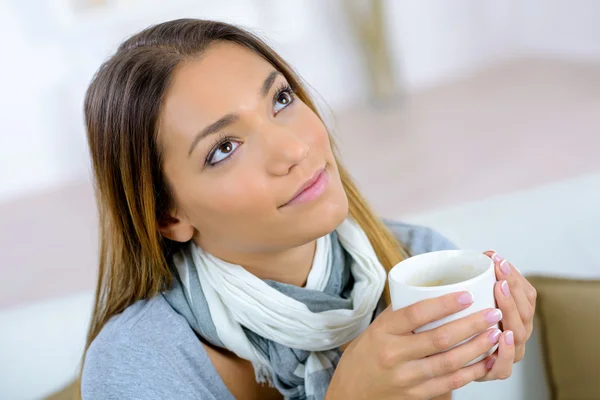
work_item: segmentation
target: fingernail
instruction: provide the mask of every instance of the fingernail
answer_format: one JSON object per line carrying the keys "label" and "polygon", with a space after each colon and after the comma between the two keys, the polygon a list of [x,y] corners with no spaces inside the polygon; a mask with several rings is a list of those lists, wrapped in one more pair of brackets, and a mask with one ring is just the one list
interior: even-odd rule
{"label": "fingernail", "polygon": [[494,356],[487,361],[485,366],[486,366],[487,369],[492,369],[493,366],[496,360],[496,359]]}
{"label": "fingernail", "polygon": [[463,305],[467,305],[472,304],[474,300],[474,296],[469,292],[463,292],[458,298],[459,303]]}
{"label": "fingernail", "polygon": [[505,337],[504,339],[506,344],[510,346],[512,346],[514,343],[514,336],[512,331],[506,331]]}
{"label": "fingernail", "polygon": [[501,333],[502,332],[498,329],[494,329],[489,335],[489,339],[492,344],[494,344],[498,343]]}
{"label": "fingernail", "polygon": [[510,293],[509,286],[506,280],[503,280],[501,284],[501,290],[503,294],[507,297],[508,297]]}
{"label": "fingernail", "polygon": [[500,268],[504,275],[505,274],[507,277],[510,273],[510,266],[507,260],[503,260],[500,265]]}
{"label": "fingernail", "polygon": [[501,262],[505,259],[503,257],[498,254],[494,252],[491,258],[495,262]]}
{"label": "fingernail", "polygon": [[502,313],[499,309],[496,309],[486,312],[485,317],[486,321],[487,321],[491,324],[499,322],[502,318]]}

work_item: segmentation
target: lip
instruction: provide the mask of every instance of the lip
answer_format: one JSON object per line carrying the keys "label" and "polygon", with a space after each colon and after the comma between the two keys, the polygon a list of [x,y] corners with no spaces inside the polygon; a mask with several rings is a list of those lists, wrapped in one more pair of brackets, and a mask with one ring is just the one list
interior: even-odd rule
{"label": "lip", "polygon": [[329,182],[329,178],[325,168],[324,168],[317,171],[310,179],[305,182],[291,199],[281,207],[308,202],[318,198],[325,190]]}

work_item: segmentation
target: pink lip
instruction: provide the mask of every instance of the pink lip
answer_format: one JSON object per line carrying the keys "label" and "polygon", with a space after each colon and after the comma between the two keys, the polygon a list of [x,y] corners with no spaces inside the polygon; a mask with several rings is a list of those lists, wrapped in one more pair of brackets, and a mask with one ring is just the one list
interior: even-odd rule
{"label": "pink lip", "polygon": [[321,169],[323,170],[318,171],[314,176],[305,183],[291,200],[284,205],[284,207],[287,206],[308,202],[313,200],[317,198],[324,192],[327,187],[329,182],[329,178],[327,173],[325,169]]}

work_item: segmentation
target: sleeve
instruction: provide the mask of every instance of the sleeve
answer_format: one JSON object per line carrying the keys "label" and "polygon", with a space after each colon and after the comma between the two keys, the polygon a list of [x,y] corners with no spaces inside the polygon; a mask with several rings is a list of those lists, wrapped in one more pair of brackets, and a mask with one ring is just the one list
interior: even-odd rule
{"label": "sleeve", "polygon": [[388,220],[383,220],[386,225],[411,256],[429,252],[445,250],[451,250],[458,249],[456,245],[443,235],[427,227]]}
{"label": "sleeve", "polygon": [[[165,357],[150,345],[142,340],[130,341],[119,340],[115,342],[103,341],[94,341],[86,354],[81,383],[82,400],[143,399],[177,399],[188,400],[213,397],[198,396],[182,378]],[[206,393],[210,393],[207,387]]]}

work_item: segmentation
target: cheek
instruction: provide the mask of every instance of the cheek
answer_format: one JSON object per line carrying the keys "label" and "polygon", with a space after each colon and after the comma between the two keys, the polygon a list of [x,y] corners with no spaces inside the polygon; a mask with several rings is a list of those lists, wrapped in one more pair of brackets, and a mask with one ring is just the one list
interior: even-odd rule
{"label": "cheek", "polygon": [[337,171],[337,166],[331,145],[330,138],[329,134],[322,122],[317,118],[318,122],[313,129],[314,135],[314,141],[312,145],[313,149],[317,151],[326,161],[333,165]]}
{"label": "cheek", "polygon": [[305,134],[312,148],[316,150],[319,149],[330,153],[331,149],[328,132],[324,124],[312,110],[303,104],[298,120],[299,124],[298,129]]}
{"label": "cheek", "polygon": [[237,171],[229,171],[225,174],[221,175],[206,180],[198,187],[202,187],[195,195],[196,200],[194,209],[200,218],[204,218],[213,216],[239,218],[243,216],[260,215],[270,204],[267,187],[260,178],[259,174],[252,174],[250,168],[241,168]]}

